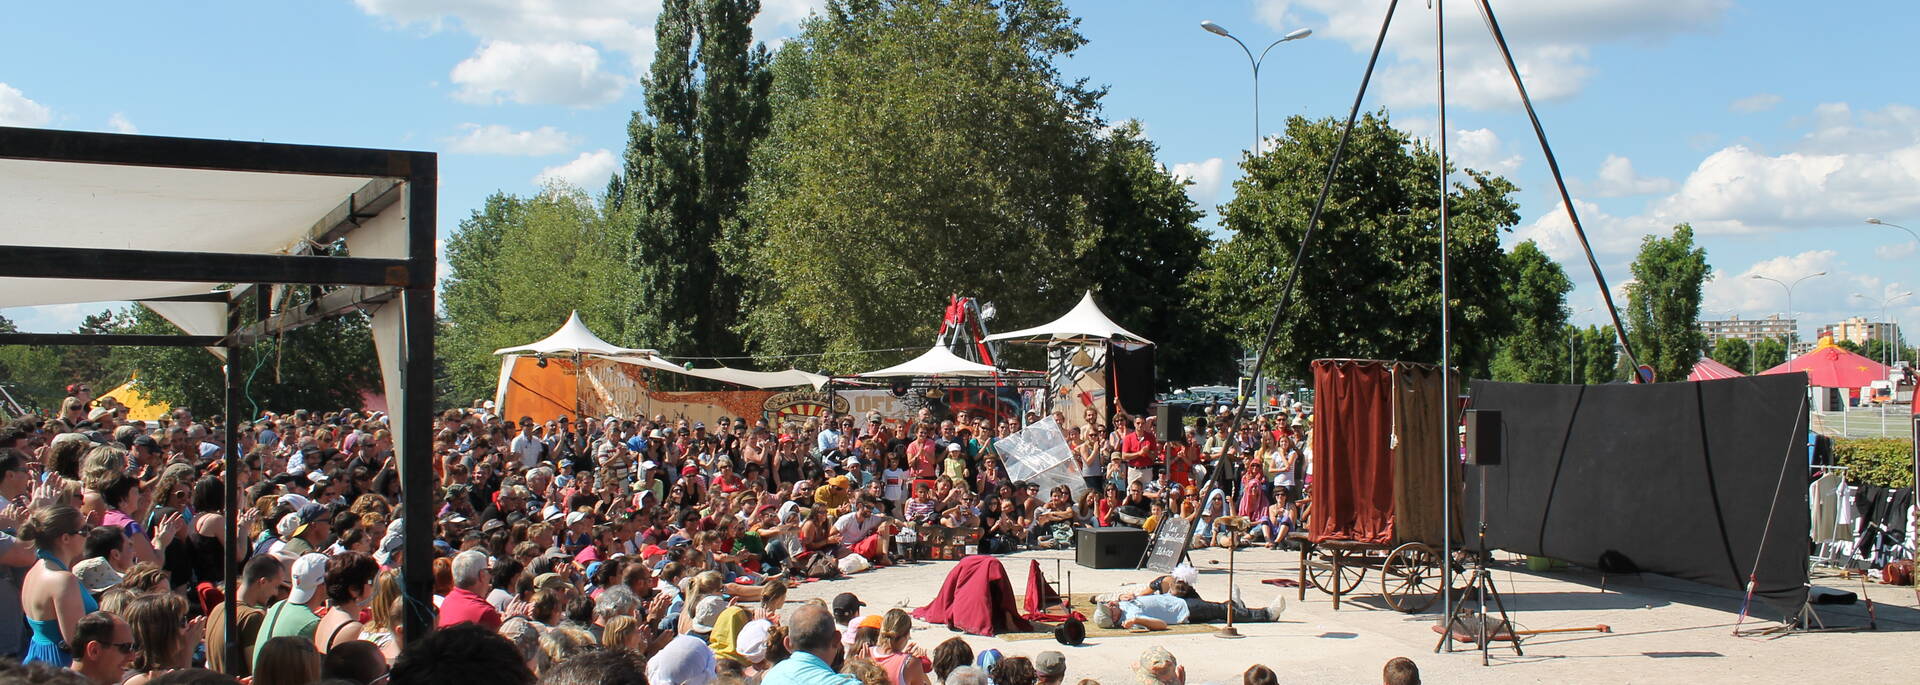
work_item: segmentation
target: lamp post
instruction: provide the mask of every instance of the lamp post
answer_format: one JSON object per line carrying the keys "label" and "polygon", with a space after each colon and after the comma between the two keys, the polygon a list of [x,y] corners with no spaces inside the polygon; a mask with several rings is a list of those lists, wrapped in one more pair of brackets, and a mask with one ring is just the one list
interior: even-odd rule
{"label": "lamp post", "polygon": [[1780,280],[1756,274],[1752,275],[1751,278],[1773,282],[1782,285],[1786,292],[1786,299],[1788,319],[1794,323],[1788,339],[1789,348],[1797,339],[1799,327],[1792,306],[1792,294],[1793,288],[1803,281],[1811,278],[1828,275],[1828,271],[1820,271],[1796,279],[1790,284]]}
{"label": "lamp post", "polygon": [[1252,153],[1256,156],[1261,153],[1261,132],[1259,120],[1259,71],[1266,55],[1271,49],[1279,44],[1308,37],[1312,34],[1312,30],[1303,28],[1292,31],[1267,46],[1256,59],[1248,46],[1222,26],[1210,20],[1200,22],[1201,28],[1216,35],[1229,38],[1239,45],[1248,56],[1253,71],[1253,105],[1255,138]]}
{"label": "lamp post", "polygon": [[[1859,293],[1851,293],[1852,297],[1872,302],[1878,302],[1880,306],[1880,313],[1879,322],[1883,325],[1889,325],[1890,340],[1883,338],[1881,362],[1886,363],[1890,367],[1899,361],[1899,335],[1891,327],[1887,317],[1887,305],[1893,301],[1914,295],[1914,291],[1906,291],[1881,298],[1877,298]],[[1892,345],[1891,362],[1889,362],[1889,353],[1886,348]]]}
{"label": "lamp post", "polygon": [[[1578,384],[1576,373],[1577,366],[1575,360],[1575,336],[1576,328],[1570,322],[1568,328],[1569,370],[1569,384]],[[1580,310],[1580,313],[1592,312],[1594,307],[1587,307]]]}
{"label": "lamp post", "polygon": [[1864,222],[1874,225],[1892,227],[1907,232],[1913,238],[1915,242],[1920,242],[1920,234],[1916,234],[1914,230],[1901,225],[1883,221],[1877,218],[1867,218]]}

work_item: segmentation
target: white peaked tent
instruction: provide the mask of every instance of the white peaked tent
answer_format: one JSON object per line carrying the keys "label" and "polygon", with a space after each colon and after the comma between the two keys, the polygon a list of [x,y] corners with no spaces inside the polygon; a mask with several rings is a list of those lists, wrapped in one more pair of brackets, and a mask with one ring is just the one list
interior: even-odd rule
{"label": "white peaked tent", "polygon": [[858,374],[861,378],[954,376],[965,377],[983,377],[1006,373],[1022,373],[1018,372],[1004,372],[992,366],[963,359],[944,347],[932,347],[928,351],[909,361],[879,370]]}
{"label": "white peaked tent", "polygon": [[562,327],[545,339],[526,345],[495,350],[494,355],[562,356],[583,355],[633,356],[650,357],[657,355],[656,351],[620,347],[604,341],[585,326],[575,310]]}
{"label": "white peaked tent", "polygon": [[1005,341],[1039,343],[1094,344],[1109,340],[1124,339],[1147,344],[1152,342],[1123,328],[1114,322],[1095,304],[1091,291],[1088,291],[1074,308],[1063,316],[1049,323],[1030,328],[994,334],[984,337],[985,341]]}

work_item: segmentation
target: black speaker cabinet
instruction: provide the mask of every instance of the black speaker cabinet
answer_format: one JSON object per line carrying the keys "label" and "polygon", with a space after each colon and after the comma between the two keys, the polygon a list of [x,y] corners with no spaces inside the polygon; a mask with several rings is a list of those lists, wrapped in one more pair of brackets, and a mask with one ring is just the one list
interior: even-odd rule
{"label": "black speaker cabinet", "polygon": [[1162,443],[1185,439],[1184,428],[1184,414],[1182,405],[1175,405],[1161,404],[1156,407],[1156,439]]}
{"label": "black speaker cabinet", "polygon": [[1501,412],[1494,410],[1483,410],[1469,409],[1464,412],[1465,444],[1467,464],[1479,466],[1493,466],[1502,464],[1503,450]]}
{"label": "black speaker cabinet", "polygon": [[1092,527],[1076,529],[1076,562],[1081,566],[1096,569],[1137,568],[1149,545],[1149,535],[1144,529],[1129,527]]}

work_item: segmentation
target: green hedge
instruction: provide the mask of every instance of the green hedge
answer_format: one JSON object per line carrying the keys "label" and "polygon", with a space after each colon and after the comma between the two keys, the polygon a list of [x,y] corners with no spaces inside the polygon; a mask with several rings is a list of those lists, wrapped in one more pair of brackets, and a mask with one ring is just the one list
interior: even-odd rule
{"label": "green hedge", "polygon": [[1847,479],[1890,487],[1906,487],[1914,485],[1912,454],[1912,438],[1834,438],[1834,456],[1837,464],[1848,468]]}

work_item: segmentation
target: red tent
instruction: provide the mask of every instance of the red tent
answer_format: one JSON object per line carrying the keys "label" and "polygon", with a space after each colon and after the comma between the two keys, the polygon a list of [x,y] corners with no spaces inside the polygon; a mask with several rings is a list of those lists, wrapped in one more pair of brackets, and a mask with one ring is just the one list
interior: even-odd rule
{"label": "red tent", "polygon": [[1687,376],[1688,381],[1712,380],[1742,377],[1745,375],[1718,361],[1708,357],[1702,357],[1696,364]]}
{"label": "red tent", "polygon": [[1810,386],[1841,388],[1861,388],[1869,385],[1874,381],[1887,379],[1890,371],[1888,367],[1863,356],[1848,351],[1833,344],[1824,338],[1820,346],[1781,365],[1762,371],[1761,375],[1782,373],[1807,372]]}
{"label": "red tent", "polygon": [[912,615],[930,623],[941,624],[976,635],[990,636],[1003,632],[1029,632],[1034,628],[1023,616],[1015,601],[1010,580],[999,558],[986,555],[973,555],[965,558],[948,573],[935,599],[928,605],[915,610]]}

